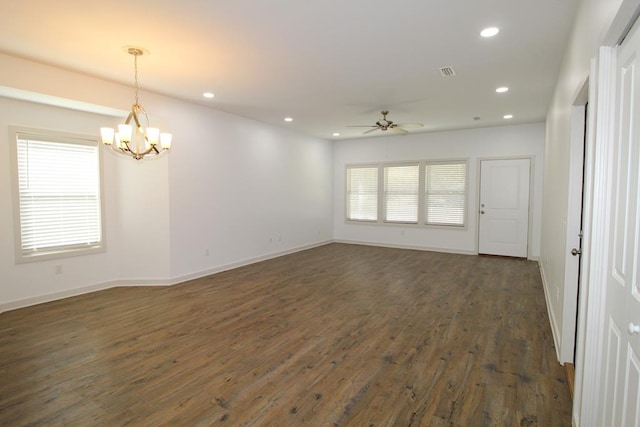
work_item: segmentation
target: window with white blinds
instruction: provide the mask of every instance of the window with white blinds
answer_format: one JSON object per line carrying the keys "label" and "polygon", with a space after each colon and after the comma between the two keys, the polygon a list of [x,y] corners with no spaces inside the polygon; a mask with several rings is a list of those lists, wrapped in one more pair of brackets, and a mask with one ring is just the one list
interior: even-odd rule
{"label": "window with white blinds", "polygon": [[410,223],[417,223],[418,219],[419,183],[419,164],[414,165],[398,166],[384,166],[384,222]]}
{"label": "window with white blinds", "polygon": [[42,255],[80,253],[101,248],[102,240],[99,149],[96,140],[88,138],[83,139],[53,132],[15,130],[15,143],[17,182],[17,242],[16,254],[19,261],[41,258]]}
{"label": "window with white blinds", "polygon": [[377,221],[378,215],[378,167],[347,167],[347,219],[357,221]]}
{"label": "window with white blinds", "polygon": [[415,163],[391,163],[375,165],[349,165],[346,169],[346,220],[351,221],[367,221],[379,224],[390,223],[453,227],[466,227],[467,172],[468,160],[428,161],[423,160]]}
{"label": "window with white blinds", "polygon": [[458,161],[456,162],[441,162],[427,163],[425,173],[425,223],[429,225],[438,225],[461,226],[465,226],[466,198],[466,174],[467,165],[465,161]]}

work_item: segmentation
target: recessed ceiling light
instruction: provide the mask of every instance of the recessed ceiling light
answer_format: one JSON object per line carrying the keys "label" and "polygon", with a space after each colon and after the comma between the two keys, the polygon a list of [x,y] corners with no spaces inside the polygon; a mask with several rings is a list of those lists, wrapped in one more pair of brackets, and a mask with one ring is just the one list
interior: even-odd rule
{"label": "recessed ceiling light", "polygon": [[498,87],[496,90],[497,93],[504,93],[510,90],[509,89],[508,87]]}
{"label": "recessed ceiling light", "polygon": [[340,133],[336,132],[334,133],[333,134],[334,137],[340,136]]}
{"label": "recessed ceiling light", "polygon": [[488,27],[490,28],[485,28],[485,29],[481,31],[480,35],[485,38],[492,37],[498,34],[499,33],[499,29],[496,27]]}
{"label": "recessed ceiling light", "polygon": [[203,92],[203,97],[210,99],[214,98],[215,95],[211,92],[205,92],[204,94]]}
{"label": "recessed ceiling light", "polygon": [[294,120],[290,117],[286,117],[285,119],[284,117],[284,121],[288,122],[292,122]]}
{"label": "recessed ceiling light", "polygon": [[513,117],[513,115],[511,114],[506,114],[508,115],[504,115],[503,118],[506,119],[512,119]]}

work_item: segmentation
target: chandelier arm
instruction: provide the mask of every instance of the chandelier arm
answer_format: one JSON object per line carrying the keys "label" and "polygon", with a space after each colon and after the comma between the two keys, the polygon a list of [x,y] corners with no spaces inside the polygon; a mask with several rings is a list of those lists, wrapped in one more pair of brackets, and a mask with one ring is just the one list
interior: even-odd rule
{"label": "chandelier arm", "polygon": [[125,121],[125,124],[128,125],[129,125],[130,122],[133,117],[133,112],[130,112]]}
{"label": "chandelier arm", "polygon": [[145,156],[155,150],[156,154],[160,154],[154,146],[150,146],[149,148],[142,152],[136,152],[134,157],[138,160],[142,159]]}
{"label": "chandelier arm", "polygon": [[131,153],[133,152],[130,147],[129,144],[129,142],[122,142],[123,146],[118,148],[125,153]]}
{"label": "chandelier arm", "polygon": [[122,142],[122,146],[118,148],[121,152],[125,154],[130,155],[137,160],[141,160],[145,156],[153,151],[158,155],[169,150],[165,149],[158,150],[157,146],[151,146],[144,151],[140,152],[132,150],[128,142]]}
{"label": "chandelier arm", "polygon": [[134,120],[137,128],[139,128],[141,127],[139,119],[137,113],[139,105],[138,104],[134,104],[132,107],[132,111],[131,111],[130,115]]}

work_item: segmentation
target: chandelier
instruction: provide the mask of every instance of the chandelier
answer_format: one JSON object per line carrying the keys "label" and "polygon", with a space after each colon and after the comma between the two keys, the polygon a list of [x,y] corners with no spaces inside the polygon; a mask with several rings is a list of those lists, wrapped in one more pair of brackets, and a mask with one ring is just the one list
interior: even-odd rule
{"label": "chandelier", "polygon": [[[124,123],[119,125],[117,132],[112,128],[104,127],[100,129],[102,142],[118,153],[130,156],[138,160],[142,159],[146,156],[150,157],[157,156],[169,150],[171,146],[172,135],[168,133],[161,133],[158,128],[149,127],[149,121],[147,113],[139,103],[138,98],[138,72],[137,59],[144,54],[144,49],[135,47],[127,47],[127,52],[134,56],[135,82],[135,101],[127,118]],[[141,118],[143,116],[146,122],[146,127],[142,127]]]}

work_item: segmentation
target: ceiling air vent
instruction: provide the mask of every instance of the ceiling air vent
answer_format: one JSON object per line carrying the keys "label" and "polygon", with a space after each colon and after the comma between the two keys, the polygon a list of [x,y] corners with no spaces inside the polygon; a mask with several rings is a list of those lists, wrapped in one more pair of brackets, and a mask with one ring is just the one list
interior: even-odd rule
{"label": "ceiling air vent", "polygon": [[442,76],[447,77],[455,76],[456,74],[454,70],[451,66],[447,66],[439,69]]}

